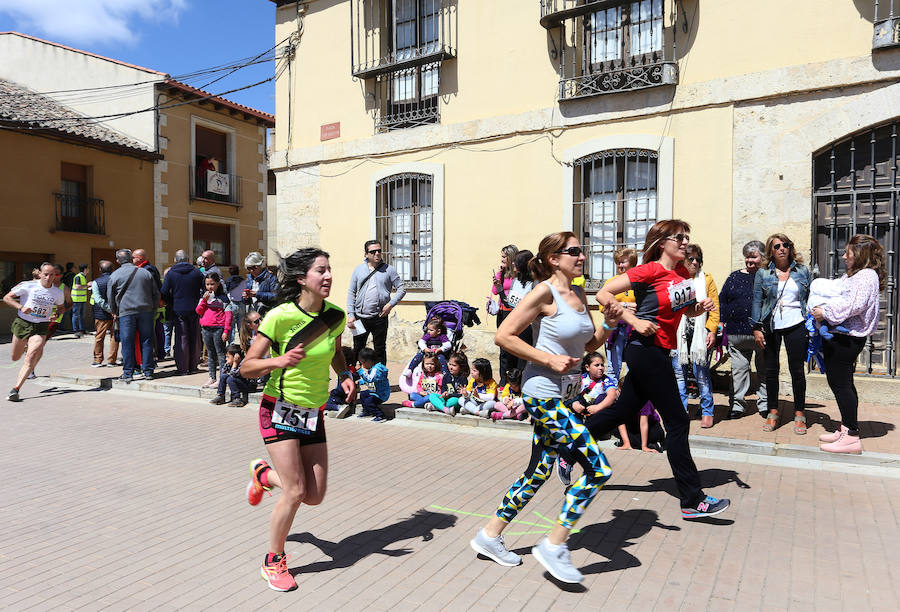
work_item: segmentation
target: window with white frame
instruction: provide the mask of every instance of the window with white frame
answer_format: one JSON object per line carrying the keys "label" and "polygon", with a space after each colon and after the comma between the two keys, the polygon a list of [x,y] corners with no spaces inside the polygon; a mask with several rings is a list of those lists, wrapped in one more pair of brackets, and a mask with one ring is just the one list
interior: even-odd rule
{"label": "window with white frame", "polygon": [[432,290],[434,269],[433,176],[412,171],[388,176],[377,181],[375,195],[375,218],[376,238],[381,241],[385,261],[394,267],[409,289]]}
{"label": "window with white frame", "polygon": [[588,288],[595,289],[616,274],[613,254],[618,249],[628,247],[640,251],[647,233],[658,217],[657,195],[658,151],[634,148],[605,150],[573,160],[573,231],[578,236],[586,255],[584,272]]}
{"label": "window with white frame", "polygon": [[663,43],[663,0],[640,0],[593,12],[588,16],[585,31],[587,55],[592,69],[603,69],[603,62],[622,62],[629,59],[636,62],[641,56],[661,53]]}

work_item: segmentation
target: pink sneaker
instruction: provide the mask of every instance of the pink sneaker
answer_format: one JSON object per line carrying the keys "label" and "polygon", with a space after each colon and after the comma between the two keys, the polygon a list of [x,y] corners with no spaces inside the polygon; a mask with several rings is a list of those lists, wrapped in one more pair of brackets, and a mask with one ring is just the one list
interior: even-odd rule
{"label": "pink sneaker", "polygon": [[286,564],[288,556],[283,554],[279,560],[272,563],[264,562],[261,568],[261,575],[268,583],[270,588],[277,591],[284,592],[291,591],[297,588],[295,580],[288,570]]}
{"label": "pink sneaker", "polygon": [[250,480],[247,486],[246,492],[249,504],[254,506],[259,504],[265,492],[271,491],[271,487],[267,487],[262,484],[260,480],[260,475],[270,466],[263,460],[258,458],[250,462]]}
{"label": "pink sneaker", "polygon": [[823,434],[819,436],[819,441],[826,443],[832,443],[837,441],[840,437],[842,433],[849,431],[842,423],[837,431],[830,433]]}
{"label": "pink sneaker", "polygon": [[862,450],[861,442],[859,436],[853,436],[849,434],[849,430],[842,430],[839,437],[836,441],[829,443],[821,444],[820,449],[826,452],[848,454],[861,454]]}
{"label": "pink sneaker", "polygon": [[404,400],[402,403],[402,406],[405,407],[413,407],[413,405],[412,401],[408,400]]}

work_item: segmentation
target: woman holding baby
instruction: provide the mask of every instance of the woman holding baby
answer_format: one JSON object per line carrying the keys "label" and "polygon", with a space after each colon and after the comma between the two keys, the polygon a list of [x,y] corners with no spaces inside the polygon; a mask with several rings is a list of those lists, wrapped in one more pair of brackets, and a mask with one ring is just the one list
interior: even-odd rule
{"label": "woman holding baby", "polygon": [[876,329],[879,318],[879,297],[885,286],[886,275],[884,250],[877,240],[869,235],[857,234],[850,239],[843,255],[847,274],[833,282],[837,285],[834,295],[820,306],[812,307],[811,314],[818,321],[832,326],[840,326],[844,329],[834,329],[831,339],[823,339],[823,349],[827,381],[836,399],[841,415],[841,426],[837,431],[820,436],[822,450],[835,453],[860,454],[862,450],[857,418],[858,408],[858,396],[853,380],[856,361],[867,339]]}

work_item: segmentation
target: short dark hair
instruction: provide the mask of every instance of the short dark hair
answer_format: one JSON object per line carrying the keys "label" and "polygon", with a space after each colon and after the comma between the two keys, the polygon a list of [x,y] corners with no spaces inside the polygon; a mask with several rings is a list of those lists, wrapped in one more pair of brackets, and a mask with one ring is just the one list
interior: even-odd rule
{"label": "short dark hair", "polygon": [[89,265],[84,263],[79,265],[79,270],[83,272],[85,270],[89,268]]}
{"label": "short dark hair", "polygon": [[104,274],[111,272],[113,269],[113,263],[108,260],[101,260],[98,265],[100,272]]}
{"label": "short dark hair", "polygon": [[381,244],[380,240],[367,240],[364,244],[364,252],[368,254],[369,247],[374,244]]}
{"label": "short dark hair", "polygon": [[477,370],[484,380],[489,380],[493,378],[491,362],[484,358],[477,358],[472,361],[472,369]]}
{"label": "short dark hair", "polygon": [[233,343],[228,346],[226,350],[227,354],[235,355],[239,355],[243,356],[244,352],[239,344]]}
{"label": "short dark hair", "polygon": [[522,372],[519,368],[512,368],[506,372],[506,378],[508,382],[521,386]]}
{"label": "short dark hair", "polygon": [[358,358],[360,362],[370,362],[374,363],[376,361],[375,356],[375,352],[373,348],[365,347],[360,350],[358,354]]}

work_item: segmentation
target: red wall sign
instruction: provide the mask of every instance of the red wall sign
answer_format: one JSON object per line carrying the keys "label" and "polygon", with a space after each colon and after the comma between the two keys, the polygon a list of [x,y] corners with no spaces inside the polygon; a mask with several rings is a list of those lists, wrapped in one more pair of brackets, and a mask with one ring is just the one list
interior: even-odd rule
{"label": "red wall sign", "polygon": [[340,136],[340,129],[341,125],[340,122],[325,124],[321,126],[320,131],[320,141],[324,141],[341,137]]}

